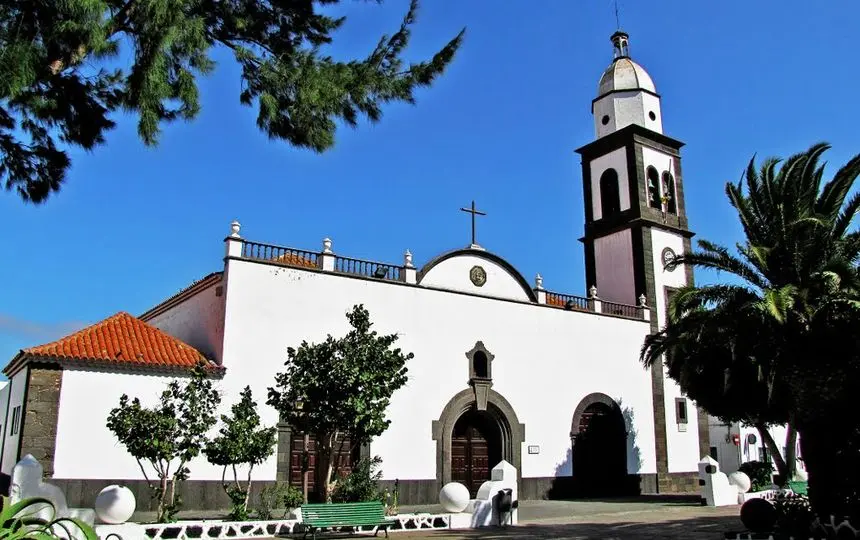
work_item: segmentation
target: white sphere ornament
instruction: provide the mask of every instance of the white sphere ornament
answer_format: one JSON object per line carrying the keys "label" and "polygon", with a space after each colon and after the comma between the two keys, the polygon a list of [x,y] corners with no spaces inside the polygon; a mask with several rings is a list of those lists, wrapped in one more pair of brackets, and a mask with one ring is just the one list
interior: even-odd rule
{"label": "white sphere ornament", "polygon": [[751,486],[751,481],[747,474],[741,471],[737,471],[728,475],[728,480],[729,484],[735,487],[738,491],[738,493],[746,493],[750,490]]}
{"label": "white sphere ornament", "polygon": [[451,482],[443,486],[440,492],[439,499],[440,504],[445,512],[454,513],[460,513],[469,505],[470,495],[468,488],[463,484],[455,482]]}
{"label": "white sphere ornament", "polygon": [[124,486],[114,485],[110,485],[101,490],[96,499],[94,507],[96,514],[103,523],[110,524],[121,524],[127,522],[132,516],[136,508],[136,501],[133,492],[128,488]]}

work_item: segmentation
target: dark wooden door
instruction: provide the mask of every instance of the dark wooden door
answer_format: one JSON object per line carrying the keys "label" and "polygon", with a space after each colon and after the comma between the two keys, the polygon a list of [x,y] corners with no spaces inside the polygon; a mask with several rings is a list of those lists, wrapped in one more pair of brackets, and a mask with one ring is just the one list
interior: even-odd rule
{"label": "dark wooden door", "polygon": [[467,413],[455,425],[452,441],[451,458],[452,481],[464,484],[474,498],[481,485],[491,477],[491,469],[501,460],[500,443],[498,429],[493,429],[492,420],[477,412]]}
{"label": "dark wooden door", "polygon": [[[302,485],[302,461],[304,445],[304,438],[302,433],[293,433],[291,444],[289,484],[301,489]],[[349,439],[341,439],[339,443],[335,445],[335,452],[339,453],[336,461],[339,475],[344,476],[349,474],[356,457],[351,452],[351,444]],[[308,448],[309,492],[314,493],[316,488],[315,471],[318,464],[316,439],[312,434],[309,438]]]}

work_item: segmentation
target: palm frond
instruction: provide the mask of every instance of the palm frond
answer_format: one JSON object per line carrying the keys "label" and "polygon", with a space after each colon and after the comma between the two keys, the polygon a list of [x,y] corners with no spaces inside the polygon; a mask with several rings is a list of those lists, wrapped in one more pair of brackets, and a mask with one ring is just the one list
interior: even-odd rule
{"label": "palm frond", "polygon": [[747,237],[753,242],[757,242],[766,236],[767,231],[766,227],[767,223],[758,212],[756,203],[754,202],[755,196],[751,194],[748,196],[744,194],[740,183],[736,185],[731,183],[726,184],[725,191],[731,205],[736,209],[743,228]]}
{"label": "palm frond", "polygon": [[726,248],[701,239],[698,244],[701,251],[686,253],[676,257],[666,265],[667,269],[673,268],[683,264],[687,264],[695,267],[706,268],[730,273],[739,277],[759,288],[765,288],[767,284],[766,280],[754,267],[731,254]]}
{"label": "palm frond", "polygon": [[832,180],[825,184],[816,206],[817,213],[827,216],[830,219],[837,219],[847,196],[851,189],[860,172],[860,155],[857,155],[837,171]]}
{"label": "palm frond", "polygon": [[841,211],[841,212],[834,222],[831,234],[835,238],[839,238],[845,235],[860,210],[860,191],[857,191],[845,204]]}
{"label": "palm frond", "polygon": [[790,285],[786,285],[777,289],[769,289],[765,291],[763,301],[763,306],[770,315],[779,323],[785,323],[788,318],[788,313],[796,304],[797,287]]}

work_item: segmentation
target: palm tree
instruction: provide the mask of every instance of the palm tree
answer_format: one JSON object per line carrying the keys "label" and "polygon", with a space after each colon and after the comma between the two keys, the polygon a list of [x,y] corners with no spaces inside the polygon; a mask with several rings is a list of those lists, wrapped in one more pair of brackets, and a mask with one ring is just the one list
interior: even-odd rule
{"label": "palm tree", "polygon": [[[694,287],[687,287],[678,291],[670,307],[669,319],[673,322],[658,333],[647,338],[642,350],[642,358],[648,368],[656,362],[665,362],[668,376],[679,383],[689,397],[710,414],[726,422],[740,422],[757,428],[764,444],[775,461],[780,481],[791,480],[796,471],[796,431],[789,422],[789,414],[784,392],[772,393],[770,353],[775,348],[767,338],[771,333],[759,330],[769,322],[759,311],[748,308],[757,302],[753,294],[734,291],[720,302],[707,301],[702,291]],[[786,457],[769,432],[769,426],[788,424],[785,443]],[[711,293],[724,293],[711,286]]]}
{"label": "palm tree", "polygon": [[[834,449],[829,451],[825,446],[848,447],[848,438],[856,430],[840,418],[860,390],[860,344],[851,329],[860,324],[860,270],[860,231],[850,229],[860,207],[860,193],[849,196],[860,171],[860,154],[838,170],[831,180],[823,183],[825,165],[819,160],[830,145],[821,143],[784,161],[767,158],[758,171],[752,158],[740,183],[726,185],[727,196],[738,214],[746,238],[733,255],[727,248],[702,240],[697,251],[674,258],[667,266],[689,265],[725,272],[737,279],[738,283],[685,288],[673,300],[666,329],[646,341],[641,356],[647,366],[665,357],[670,375],[696,400],[695,374],[725,372],[724,383],[719,388],[725,397],[734,388],[750,387],[747,375],[754,374],[765,401],[754,398],[746,411],[768,423],[783,417],[800,432],[802,453],[809,475],[811,501],[818,512],[828,512],[840,505],[836,496],[828,498],[826,492],[835,492]],[[794,456],[786,456],[791,467]]]}

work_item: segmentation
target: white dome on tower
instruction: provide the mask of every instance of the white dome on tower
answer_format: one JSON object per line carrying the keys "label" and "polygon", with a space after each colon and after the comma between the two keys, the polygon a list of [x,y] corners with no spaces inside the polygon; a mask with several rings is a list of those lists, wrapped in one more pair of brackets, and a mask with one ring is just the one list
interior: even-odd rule
{"label": "white dome on tower", "polygon": [[598,97],[613,91],[633,90],[640,89],[656,93],[656,89],[652,79],[643,67],[632,60],[628,57],[617,57],[601,77],[598,90]]}
{"label": "white dome on tower", "polygon": [[631,124],[638,125],[662,134],[662,117],[660,109],[660,97],[657,93],[653,80],[644,68],[629,57],[629,35],[619,30],[611,36],[614,52],[613,63],[605,70],[600,79],[597,96],[592,103],[592,112],[594,116],[596,137],[603,137],[622,129]]}

